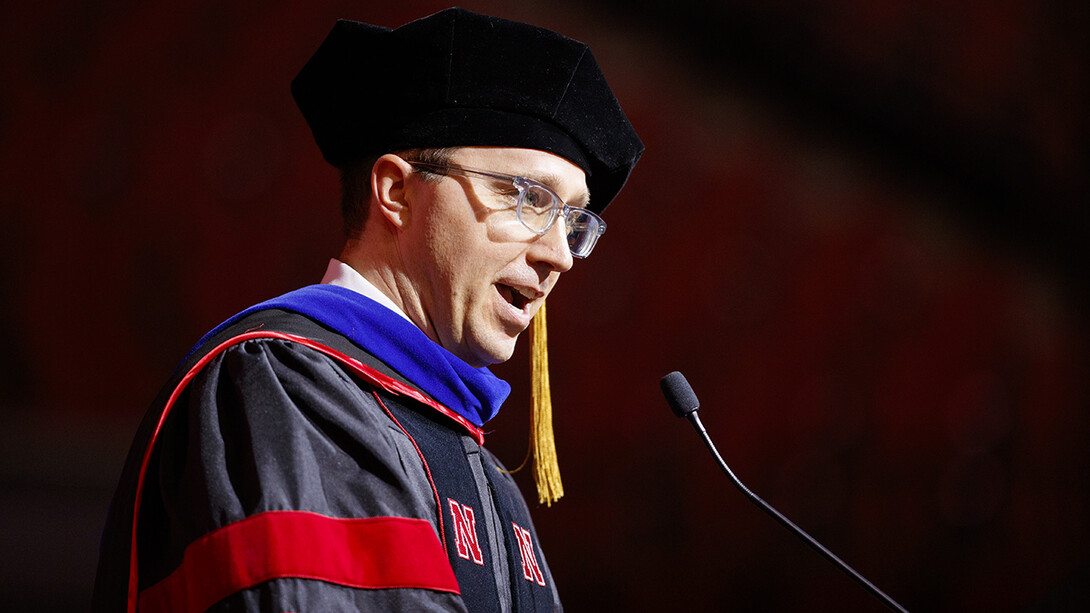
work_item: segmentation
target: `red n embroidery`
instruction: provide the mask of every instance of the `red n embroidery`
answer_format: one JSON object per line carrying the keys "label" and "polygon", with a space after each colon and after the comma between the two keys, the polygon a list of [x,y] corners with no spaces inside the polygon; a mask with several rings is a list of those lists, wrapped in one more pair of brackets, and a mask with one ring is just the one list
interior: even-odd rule
{"label": "red n embroidery", "polygon": [[448,501],[452,515],[456,547],[459,557],[470,560],[479,565],[483,565],[483,556],[479,544],[475,527],[475,517],[473,508],[448,498]]}
{"label": "red n embroidery", "polygon": [[521,555],[524,578],[534,582],[541,586],[545,585],[543,575],[535,556],[532,536],[529,531],[520,527],[512,522]]}

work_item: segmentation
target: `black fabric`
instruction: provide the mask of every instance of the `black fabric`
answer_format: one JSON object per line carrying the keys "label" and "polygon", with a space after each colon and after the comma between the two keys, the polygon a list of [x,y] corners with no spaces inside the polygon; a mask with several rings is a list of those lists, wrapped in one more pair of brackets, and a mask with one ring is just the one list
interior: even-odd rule
{"label": "black fabric", "polygon": [[[521,554],[508,555],[508,561],[515,601],[521,604],[521,610],[546,611],[553,611],[555,604],[549,598],[557,598],[552,577],[528,509],[525,500],[510,474],[503,470],[495,470],[487,474],[496,498],[495,505],[501,517],[501,523],[505,528],[509,545],[514,551],[518,552],[518,544],[514,542],[513,524],[525,529],[531,534],[534,560],[543,576],[546,586],[540,586],[536,580],[524,578]],[[481,448],[487,464],[503,467],[490,452]]]}
{"label": "black fabric", "polygon": [[340,20],[291,84],[293,94],[326,160],[336,166],[370,155],[417,147],[482,146],[524,147],[552,152],[580,166],[587,174],[592,209],[600,213],[619,192],[644,149],[587,45],[542,28],[457,9],[448,9],[392,30],[349,20]]}
{"label": "black fabric", "polygon": [[[475,482],[459,434],[433,416],[406,406],[395,397],[385,394],[383,399],[401,424],[406,428],[425,456],[437,490],[446,549],[459,584],[464,593],[477,595],[470,610],[499,611],[499,601],[492,569],[494,560],[492,547],[482,530],[487,519],[484,515],[487,509]],[[472,559],[462,559],[458,554],[456,529],[450,508],[451,499],[474,510],[474,518],[478,525],[477,542],[482,554],[482,564],[477,564]]]}
{"label": "black fabric", "polygon": [[[425,405],[380,390],[381,403],[374,397],[375,388],[336,360],[291,340],[261,338],[234,343],[204,366],[184,389],[155,441],[143,492],[139,526],[139,586],[141,590],[169,575],[181,562],[186,546],[209,532],[266,510],[303,510],[335,517],[401,516],[428,520],[442,537],[463,596],[423,589],[361,590],[307,579],[276,579],[236,593],[212,607],[212,611],[502,611],[561,610],[551,575],[544,586],[521,586],[522,576],[509,571],[520,563],[518,544],[501,532],[511,518],[532,529],[529,513],[513,481],[503,476],[496,461],[456,423]],[[410,385],[404,378],[341,335],[301,315],[269,309],[252,314],[215,337],[182,364],[150,410],[135,441],[111,509],[103,539],[92,611],[124,611],[128,577],[129,539],[141,460],[167,399],[186,372],[214,347],[247,330],[274,330],[313,339]],[[480,566],[458,558],[449,506],[450,499],[473,508],[478,521],[478,540],[485,555]],[[487,483],[476,477],[472,465],[483,457]]]}

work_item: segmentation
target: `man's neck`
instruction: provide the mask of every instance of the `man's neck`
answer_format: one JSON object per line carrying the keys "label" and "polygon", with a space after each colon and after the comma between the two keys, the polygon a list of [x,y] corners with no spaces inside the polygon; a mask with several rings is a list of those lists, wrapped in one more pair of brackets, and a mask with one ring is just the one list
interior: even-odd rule
{"label": "man's neck", "polygon": [[329,262],[321,283],[340,286],[357,292],[377,302],[411,322],[411,320],[401,308],[388,296],[362,274],[350,265],[336,258],[331,258]]}

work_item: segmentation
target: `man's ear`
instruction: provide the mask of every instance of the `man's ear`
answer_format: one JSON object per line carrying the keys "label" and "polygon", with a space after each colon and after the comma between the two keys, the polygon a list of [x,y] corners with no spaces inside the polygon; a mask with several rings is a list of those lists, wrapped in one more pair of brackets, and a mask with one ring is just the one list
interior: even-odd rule
{"label": "man's ear", "polygon": [[371,193],[372,205],[378,207],[371,212],[376,212],[397,228],[402,229],[408,224],[410,217],[410,199],[407,184],[413,172],[412,166],[402,158],[394,154],[385,154],[377,159],[371,170]]}

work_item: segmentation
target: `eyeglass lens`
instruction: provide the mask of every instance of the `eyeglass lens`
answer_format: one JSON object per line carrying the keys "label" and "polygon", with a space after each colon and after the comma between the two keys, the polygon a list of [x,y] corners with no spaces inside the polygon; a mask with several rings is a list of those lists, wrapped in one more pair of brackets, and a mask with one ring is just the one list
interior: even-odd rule
{"label": "eyeglass lens", "polygon": [[521,206],[519,211],[520,221],[530,229],[536,232],[543,232],[549,228],[556,216],[558,203],[553,195],[541,186],[536,184],[523,182],[521,186],[522,190],[521,199]]}
{"label": "eyeglass lens", "polygon": [[580,257],[586,257],[594,247],[600,235],[599,223],[597,219],[581,209],[568,209],[565,218],[569,248],[573,255]]}
{"label": "eyeglass lens", "polygon": [[[520,221],[533,231],[540,233],[547,231],[555,221],[563,204],[553,193],[541,186],[533,183],[523,182],[521,207],[518,212]],[[585,210],[577,208],[566,207],[565,222],[569,248],[575,257],[586,257],[593,248],[600,234],[599,221]]]}
{"label": "eyeglass lens", "polygon": [[[564,205],[551,191],[538,184],[521,181],[521,201],[518,213],[520,221],[529,229],[538,233],[544,233],[552,226]],[[569,248],[574,256],[583,258],[589,255],[601,233],[599,220],[584,209],[569,207],[565,207],[565,223]]]}

